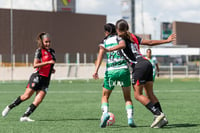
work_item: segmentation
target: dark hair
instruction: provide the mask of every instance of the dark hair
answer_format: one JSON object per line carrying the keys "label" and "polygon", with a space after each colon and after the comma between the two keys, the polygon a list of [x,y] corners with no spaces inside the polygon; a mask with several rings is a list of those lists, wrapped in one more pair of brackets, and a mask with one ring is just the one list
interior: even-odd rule
{"label": "dark hair", "polygon": [[45,32],[42,32],[38,34],[37,37],[37,42],[38,48],[43,48],[43,41],[44,37],[43,39],[44,35],[49,36],[49,34]]}
{"label": "dark hair", "polygon": [[111,23],[107,23],[109,24],[105,24],[104,27],[104,31],[105,31],[109,32],[109,35],[115,35],[116,33],[115,25]]}
{"label": "dark hair", "polygon": [[127,39],[131,41],[132,42],[134,42],[130,32],[127,30],[129,30],[129,26],[127,22],[128,21],[123,20],[125,19],[121,19],[117,21],[116,24],[116,30],[117,28],[120,32],[124,32],[123,33],[122,35],[118,35],[124,39]]}
{"label": "dark hair", "polygon": [[151,52],[151,49],[149,47],[146,51],[146,52],[149,51]]}

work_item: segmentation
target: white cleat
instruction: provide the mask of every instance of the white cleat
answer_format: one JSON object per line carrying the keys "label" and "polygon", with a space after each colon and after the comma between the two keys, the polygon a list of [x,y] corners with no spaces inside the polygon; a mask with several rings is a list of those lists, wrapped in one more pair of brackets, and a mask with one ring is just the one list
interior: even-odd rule
{"label": "white cleat", "polygon": [[20,122],[34,122],[36,120],[33,120],[28,117],[21,117],[20,120]]}
{"label": "white cleat", "polygon": [[6,107],[2,112],[2,117],[5,117],[11,109],[7,106]]}
{"label": "white cleat", "polygon": [[168,123],[168,119],[167,121],[166,117],[158,123],[154,128],[161,128],[167,125]]}
{"label": "white cleat", "polygon": [[164,113],[161,112],[161,114],[157,116],[155,116],[155,119],[151,125],[151,128],[154,128],[160,121],[164,119],[165,116]]}

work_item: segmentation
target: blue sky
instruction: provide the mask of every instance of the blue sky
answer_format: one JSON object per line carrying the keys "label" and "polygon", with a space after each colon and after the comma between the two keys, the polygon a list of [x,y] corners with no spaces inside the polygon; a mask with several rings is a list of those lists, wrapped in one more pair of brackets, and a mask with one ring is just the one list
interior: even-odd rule
{"label": "blue sky", "polygon": [[[200,0],[166,0],[168,1],[163,0],[135,0],[136,6],[136,33],[141,34],[143,30],[141,22],[142,22],[141,12],[142,2],[143,1],[144,31],[148,34],[152,34],[154,39],[159,39],[160,33],[160,23],[163,22],[167,22],[180,21],[189,22],[200,23]],[[117,20],[121,18],[121,11],[120,0],[77,0],[76,3],[77,3],[76,7],[77,11],[76,10],[77,13],[96,14],[106,15],[107,17],[107,22],[115,23]],[[13,8],[16,9],[35,10],[50,11],[52,10],[52,6],[51,1],[53,0],[13,0]],[[12,0],[0,0],[0,8],[10,8],[10,1]]]}

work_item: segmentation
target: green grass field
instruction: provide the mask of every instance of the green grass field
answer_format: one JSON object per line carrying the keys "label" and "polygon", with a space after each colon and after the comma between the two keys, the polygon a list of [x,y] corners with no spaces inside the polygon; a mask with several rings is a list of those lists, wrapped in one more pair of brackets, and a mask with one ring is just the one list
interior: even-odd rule
{"label": "green grass field", "polygon": [[[30,123],[20,122],[19,119],[33,100],[32,98],[13,109],[6,118],[0,118],[0,133],[91,133],[106,132],[113,133],[111,132],[130,133],[130,132],[137,133],[200,133],[200,103],[199,105],[200,97],[200,82],[196,79],[175,79],[173,83],[170,83],[169,79],[157,79],[154,86],[156,94],[160,100],[163,109],[169,121],[169,125],[161,129],[153,129],[149,127],[151,124],[154,116],[142,105],[132,97],[134,104],[134,112],[135,121],[138,127],[136,128],[131,128],[127,126],[127,120],[124,102],[122,92],[119,86],[116,87],[110,98],[110,112],[115,113],[116,123],[112,126],[103,129],[99,128],[100,118],[101,116],[100,103],[102,87],[102,80],[95,81],[93,80],[85,81],[87,80],[61,81],[62,82],[52,81],[47,95],[42,103],[31,116],[31,118],[37,121]],[[2,111],[6,105],[10,104],[15,98],[23,93],[27,82],[6,82],[4,83],[0,82],[0,111]]]}

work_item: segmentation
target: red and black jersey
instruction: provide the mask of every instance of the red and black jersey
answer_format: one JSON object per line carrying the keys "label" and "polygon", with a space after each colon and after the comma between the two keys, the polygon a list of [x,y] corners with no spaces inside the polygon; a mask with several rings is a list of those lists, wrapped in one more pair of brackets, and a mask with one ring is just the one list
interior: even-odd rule
{"label": "red and black jersey", "polygon": [[[41,61],[39,62],[44,62],[49,61],[53,59],[55,62],[56,60],[55,55],[55,51],[52,49],[51,48],[47,50],[48,49],[44,49],[38,48],[35,53],[35,58],[39,60]],[[54,65],[55,64],[49,64],[44,66],[43,66],[36,69],[36,70],[39,74],[40,75],[45,77],[49,77],[50,78]]]}
{"label": "red and black jersey", "polygon": [[131,33],[132,39],[135,41],[133,42],[132,42],[128,39],[123,39],[119,37],[119,41],[122,40],[124,40],[126,45],[126,47],[125,48],[120,50],[120,54],[125,57],[125,58],[128,62],[132,64],[136,64],[139,61],[144,59],[140,51],[140,49],[139,45],[141,44],[142,38],[139,37],[132,34]]}

